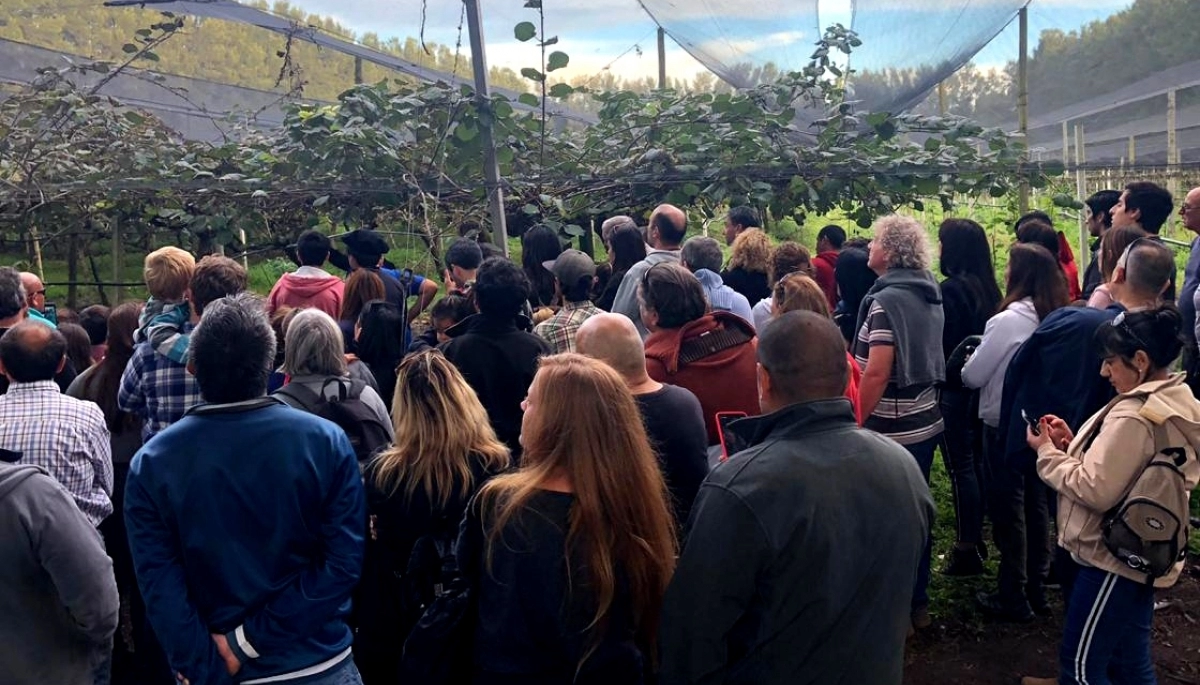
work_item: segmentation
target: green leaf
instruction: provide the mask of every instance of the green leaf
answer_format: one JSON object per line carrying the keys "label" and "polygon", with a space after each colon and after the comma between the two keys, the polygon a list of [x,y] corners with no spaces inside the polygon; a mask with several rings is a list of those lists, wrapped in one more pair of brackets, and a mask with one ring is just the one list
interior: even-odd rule
{"label": "green leaf", "polygon": [[540,106],[540,100],[536,95],[529,93],[521,93],[518,97],[518,101],[522,104],[532,107],[536,107]]}
{"label": "green leaf", "polygon": [[528,215],[536,215],[540,212],[539,208],[535,205],[531,204],[525,204],[522,208],[522,212]]}
{"label": "green leaf", "polygon": [[139,48],[135,44],[131,43],[127,43],[122,46],[122,51],[127,54],[133,54],[138,52]]}
{"label": "green leaf", "polygon": [[321,196],[315,199],[312,204],[312,208],[318,208],[323,206],[328,203],[329,199],[330,199],[328,195],[324,195],[326,196]]}
{"label": "green leaf", "polygon": [[456,138],[463,142],[469,142],[475,139],[478,134],[478,130],[473,126],[468,126],[460,123],[455,129],[455,134]]}
{"label": "green leaf", "polygon": [[543,5],[542,0],[527,0],[523,6],[524,8],[535,9],[541,9]]}
{"label": "green leaf", "polygon": [[554,36],[542,41],[539,45],[542,47],[547,47],[558,44],[559,40],[558,36]]}
{"label": "green leaf", "polygon": [[561,229],[566,234],[573,237],[578,237],[584,235],[587,231],[582,227],[575,224],[568,224]]}
{"label": "green leaf", "polygon": [[520,72],[523,77],[537,82],[541,82],[545,80],[545,75],[540,71],[536,69],[528,67],[524,67]]}
{"label": "green leaf", "polygon": [[549,54],[547,58],[547,71],[553,71],[564,68],[569,65],[569,57],[566,53],[559,51],[554,51]]}
{"label": "green leaf", "polygon": [[517,40],[522,42],[526,42],[534,38],[537,34],[536,26],[531,22],[526,21],[517,24],[514,28],[514,35]]}
{"label": "green leaf", "polygon": [[151,51],[147,51],[141,56],[148,60],[156,62],[160,61],[159,56],[155,53]]}
{"label": "green leaf", "polygon": [[134,111],[128,111],[123,114],[125,119],[135,126],[139,126],[145,123],[146,119],[140,114]]}
{"label": "green leaf", "polygon": [[564,98],[569,96],[575,92],[575,90],[571,85],[564,83],[556,83],[549,90],[549,96],[557,98]]}

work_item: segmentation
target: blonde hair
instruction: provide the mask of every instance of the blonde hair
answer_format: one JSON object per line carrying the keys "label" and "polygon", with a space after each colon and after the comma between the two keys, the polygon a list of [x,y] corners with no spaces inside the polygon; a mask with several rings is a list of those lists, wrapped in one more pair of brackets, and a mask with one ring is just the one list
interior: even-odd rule
{"label": "blonde hair", "polygon": [[486,552],[488,568],[506,525],[515,519],[547,481],[564,475],[571,483],[575,499],[571,509],[564,554],[578,550],[585,577],[575,583],[588,588],[597,601],[593,618],[588,627],[589,646],[579,663],[580,667],[592,655],[606,632],[619,577],[630,592],[630,611],[639,643],[652,646],[647,656],[653,659],[662,599],[675,566],[677,551],[674,524],[665,483],[633,397],[618,373],[601,361],[569,352],[543,358],[530,391],[542,409],[528,413],[521,429],[524,449],[520,470],[491,479],[480,492],[481,512],[494,514]]}
{"label": "blonde hair", "polygon": [[884,251],[888,258],[887,269],[895,268],[929,270],[931,263],[931,252],[929,236],[924,226],[915,219],[893,214],[878,219],[873,226],[875,234],[874,240]]}
{"label": "blonde hair", "polygon": [[145,283],[149,292],[156,300],[177,302],[183,299],[191,281],[196,265],[196,259],[188,252],[172,245],[151,252],[145,257],[143,274]]}
{"label": "blonde hair", "polygon": [[380,490],[394,494],[402,488],[410,499],[419,486],[435,506],[446,507],[454,496],[465,497],[474,491],[471,458],[479,459],[487,472],[497,473],[510,465],[509,449],[498,440],[485,410],[474,391],[456,367],[437,350],[429,350],[407,357],[398,365],[392,411],[396,442],[372,461],[373,481]]}
{"label": "blonde hair", "polygon": [[770,237],[763,230],[756,228],[752,228],[743,231],[736,237],[731,246],[731,257],[728,265],[730,269],[739,267],[751,272],[767,273],[770,267],[772,248]]}
{"label": "blonde hair", "polygon": [[831,317],[827,299],[824,292],[814,279],[804,272],[794,272],[784,276],[773,288],[772,299],[772,319],[792,311],[810,311],[826,317]]}

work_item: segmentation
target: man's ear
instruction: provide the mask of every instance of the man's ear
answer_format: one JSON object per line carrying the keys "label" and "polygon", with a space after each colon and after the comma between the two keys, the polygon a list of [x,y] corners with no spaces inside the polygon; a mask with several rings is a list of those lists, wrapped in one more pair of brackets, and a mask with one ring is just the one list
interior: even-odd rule
{"label": "man's ear", "polygon": [[65,353],[58,363],[55,373],[55,375],[60,374],[64,369],[68,359]]}
{"label": "man's ear", "polygon": [[759,399],[761,400],[766,397],[771,393],[771,379],[766,369],[760,364],[756,364],[756,374],[757,378]]}
{"label": "man's ear", "polygon": [[[1112,281],[1116,283],[1124,283],[1126,280],[1126,267],[1118,266],[1114,268],[1112,277]],[[1164,286],[1165,291],[1166,286]]]}
{"label": "man's ear", "polygon": [[194,377],[196,374],[196,370],[194,362],[189,356],[188,363],[187,361],[186,368],[187,372]]}

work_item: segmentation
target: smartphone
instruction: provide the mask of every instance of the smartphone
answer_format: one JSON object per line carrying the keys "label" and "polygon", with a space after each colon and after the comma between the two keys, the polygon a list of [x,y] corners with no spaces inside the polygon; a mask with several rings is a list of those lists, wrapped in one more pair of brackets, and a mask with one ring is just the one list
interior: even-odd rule
{"label": "smartphone", "polygon": [[51,303],[44,304],[42,312],[44,317],[56,325],[58,324],[56,304]]}
{"label": "smartphone", "polygon": [[1036,436],[1040,436],[1040,429],[1038,420],[1031,418],[1023,408],[1021,414],[1022,419],[1027,423],[1032,433]]}
{"label": "smartphone", "polygon": [[718,430],[718,435],[722,449],[721,461],[725,461],[732,455],[746,448],[744,442],[733,433],[727,430],[728,425],[735,421],[748,416],[746,412],[717,412],[715,416]]}

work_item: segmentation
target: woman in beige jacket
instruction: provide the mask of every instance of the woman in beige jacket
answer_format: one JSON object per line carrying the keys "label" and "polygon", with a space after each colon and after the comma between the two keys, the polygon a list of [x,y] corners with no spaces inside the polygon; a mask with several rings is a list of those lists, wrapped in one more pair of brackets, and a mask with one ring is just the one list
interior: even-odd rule
{"label": "woman in beige jacket", "polygon": [[1076,436],[1058,416],[1041,416],[1038,433],[1028,432],[1029,445],[1038,452],[1038,475],[1059,494],[1058,517],[1059,543],[1078,565],[1063,583],[1067,607],[1058,679],[1024,678],[1023,685],[1150,684],[1156,683],[1150,651],[1150,629],[1153,616],[1154,589],[1173,586],[1182,568],[1182,561],[1169,573],[1147,584],[1147,576],[1115,558],[1103,541],[1102,524],[1106,513],[1121,503],[1155,453],[1155,426],[1165,426],[1168,446],[1185,449],[1187,460],[1182,468],[1189,492],[1200,478],[1197,450],[1200,445],[1200,405],[1184,382],[1184,374],[1171,374],[1168,368],[1181,351],[1180,315],[1173,306],[1165,305],[1156,309],[1122,314],[1096,331],[1096,343],[1106,351],[1100,373],[1109,379],[1118,395],[1085,423]]}

